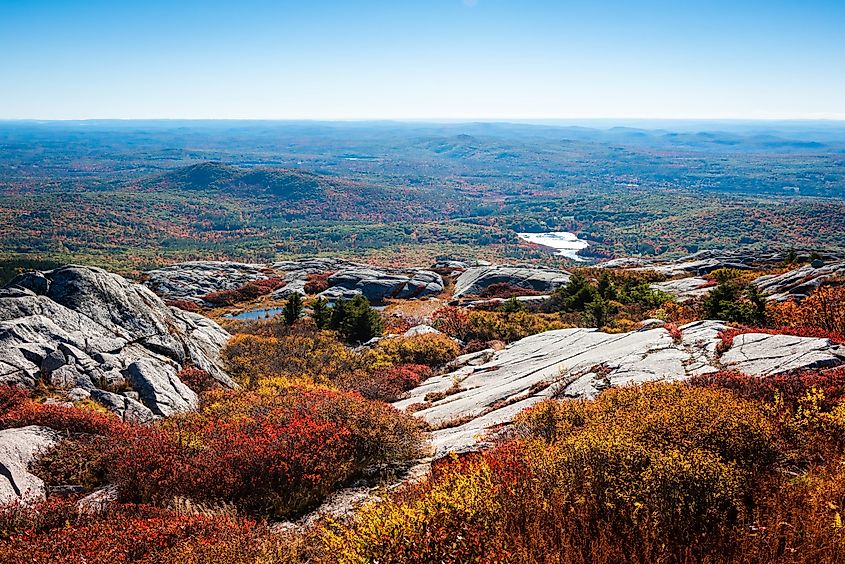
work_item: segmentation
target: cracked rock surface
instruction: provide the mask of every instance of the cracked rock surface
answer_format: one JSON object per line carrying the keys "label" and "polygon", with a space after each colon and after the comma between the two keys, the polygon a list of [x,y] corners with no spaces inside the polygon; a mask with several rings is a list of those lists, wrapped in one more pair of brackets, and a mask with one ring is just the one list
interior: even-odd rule
{"label": "cracked rock surface", "polygon": [[675,297],[678,302],[683,303],[690,301],[708,294],[713,289],[708,284],[708,280],[695,276],[691,277],[654,283],[650,284],[650,288],[667,293]]}
{"label": "cracked rock surface", "polygon": [[845,261],[837,261],[816,266],[809,264],[779,275],[772,275],[762,276],[756,279],[755,283],[768,300],[781,301],[792,299],[800,300],[806,297],[821,285],[833,279],[845,277]]}
{"label": "cracked rock surface", "polygon": [[845,349],[823,339],[776,335],[750,334],[737,336],[731,348],[720,357],[717,352],[718,334],[725,326],[719,321],[701,321],[682,326],[682,341],[676,343],[665,329],[657,328],[622,334],[608,334],[592,329],[562,329],[534,335],[513,343],[498,352],[488,351],[450,373],[428,379],[395,406],[401,409],[421,403],[427,406],[414,412],[434,427],[433,440],[437,457],[474,448],[490,431],[508,425],[521,410],[550,397],[593,398],[607,387],[637,384],[653,381],[673,381],[725,369],[761,376],[788,372],[793,370],[835,366],[845,363]]}
{"label": "cracked rock surface", "polygon": [[[178,379],[178,371],[189,365],[206,371],[226,387],[235,385],[223,368],[218,354],[230,336],[213,321],[192,313],[169,307],[148,288],[97,268],[70,265],[46,272],[21,274],[0,291],[0,382],[32,387],[41,382],[65,391],[69,398],[90,397],[116,413],[143,421],[196,407],[197,395]],[[139,401],[121,391],[134,388]]]}

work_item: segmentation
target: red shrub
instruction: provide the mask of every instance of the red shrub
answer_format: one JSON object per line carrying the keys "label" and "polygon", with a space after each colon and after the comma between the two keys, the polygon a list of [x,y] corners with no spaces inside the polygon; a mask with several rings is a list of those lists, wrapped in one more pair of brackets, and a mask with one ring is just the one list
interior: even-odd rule
{"label": "red shrub", "polygon": [[115,448],[114,458],[110,465],[109,477],[118,486],[125,500],[165,504],[175,497],[184,497],[199,501],[235,503],[244,510],[280,516],[298,513],[315,505],[350,475],[353,448],[350,431],[337,424],[307,413],[280,414],[271,412],[268,416],[228,420],[186,421],[171,434],[156,428],[137,428],[126,434]]}
{"label": "red shrub", "polygon": [[825,394],[821,407],[825,410],[831,409],[835,404],[845,397],[845,369],[840,368],[832,370],[808,372],[761,377],[751,376],[736,372],[726,371],[696,376],[687,382],[691,386],[727,389],[744,398],[758,401],[773,402],[777,396],[789,410],[796,410],[800,400],[812,389],[819,389]]}
{"label": "red shrub", "polygon": [[672,323],[665,323],[664,328],[669,334],[675,343],[681,343],[683,339],[682,331],[676,324]]}
{"label": "red shrub", "polygon": [[416,364],[401,364],[371,373],[362,372],[354,374],[341,383],[342,389],[359,392],[365,398],[387,402],[394,402],[401,398],[404,393],[414,388],[434,373],[428,366]]}
{"label": "red shrub", "polygon": [[26,389],[13,385],[3,384],[5,385],[0,385],[0,416],[3,416],[10,411],[17,408],[24,403],[29,400],[30,394]]}
{"label": "red shrub", "polygon": [[166,300],[166,305],[187,311],[192,312],[197,312],[200,310],[200,306],[196,303],[192,301],[188,300]]}
{"label": "red shrub", "polygon": [[304,286],[304,289],[307,294],[317,294],[324,291],[330,287],[330,284],[328,280],[334,273],[313,273],[308,275],[307,280]]}
{"label": "red shrub", "polygon": [[370,465],[404,458],[416,453],[418,430],[411,418],[386,405],[366,400],[357,395],[317,388],[291,387],[272,395],[217,390],[207,391],[203,411],[172,417],[156,426],[130,426],[115,440],[108,474],[127,502],[166,503],[174,497],[184,497],[206,502],[230,502],[247,511],[282,517],[298,514],[316,505],[338,486]]}
{"label": "red shrub", "polygon": [[465,309],[451,306],[447,306],[439,309],[432,314],[432,323],[435,328],[447,334],[460,340],[465,340],[470,330],[469,312]]}
{"label": "red shrub", "polygon": [[194,391],[200,393],[221,386],[207,371],[194,368],[185,368],[178,373],[178,378],[190,388]]}
{"label": "red shrub", "polygon": [[256,299],[286,285],[286,281],[281,278],[267,278],[249,282],[237,289],[209,293],[202,297],[203,300],[217,306],[231,305],[235,303]]}
{"label": "red shrub", "polygon": [[114,414],[69,406],[50,404],[43,404],[27,399],[0,417],[0,428],[14,428],[35,425],[48,427],[62,432],[73,433],[84,433],[102,435],[108,435],[120,429],[123,425],[120,419]]}
{"label": "red shrub", "polygon": [[181,553],[193,554],[196,549],[210,549],[210,553],[232,549],[231,544],[248,553],[251,546],[260,546],[262,536],[267,534],[265,529],[251,521],[225,516],[184,515],[146,506],[126,505],[112,505],[102,514],[92,515],[78,512],[73,500],[50,500],[33,508],[7,507],[0,515],[0,529],[6,534],[0,542],[0,562],[27,562],[35,564],[78,563],[104,563],[131,562],[154,563],[182,561]]}

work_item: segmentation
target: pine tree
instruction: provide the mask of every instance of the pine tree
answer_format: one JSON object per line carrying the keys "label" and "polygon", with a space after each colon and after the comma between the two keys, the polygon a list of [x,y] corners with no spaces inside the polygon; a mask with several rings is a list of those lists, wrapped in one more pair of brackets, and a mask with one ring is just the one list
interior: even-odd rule
{"label": "pine tree", "polygon": [[594,300],[598,293],[583,274],[576,272],[570,278],[567,284],[558,290],[557,294],[562,311],[570,312],[579,311],[584,311],[586,305]]}
{"label": "pine tree", "polygon": [[325,298],[317,297],[311,306],[312,312],[311,316],[315,324],[318,329],[324,329],[328,327],[331,319],[331,312],[328,306],[328,302]]}
{"label": "pine tree", "polygon": [[584,316],[586,324],[592,327],[600,328],[606,325],[613,310],[609,302],[600,296],[596,296],[594,300],[586,305]]}
{"label": "pine tree", "polygon": [[503,302],[500,307],[500,311],[504,313],[513,313],[525,311],[525,306],[515,297],[511,297]]}
{"label": "pine tree", "polygon": [[616,288],[610,276],[607,272],[603,272],[598,279],[597,288],[598,293],[604,300],[616,300],[618,296]]}
{"label": "pine tree", "polygon": [[283,316],[286,325],[291,326],[301,317],[303,310],[303,305],[301,295],[296,292],[292,292],[289,296],[283,308]]}
{"label": "pine tree", "polygon": [[383,330],[383,322],[378,311],[371,308],[368,300],[360,294],[351,299],[339,301],[335,304],[330,321],[330,328],[339,331],[343,338],[350,343],[362,343],[382,334]]}

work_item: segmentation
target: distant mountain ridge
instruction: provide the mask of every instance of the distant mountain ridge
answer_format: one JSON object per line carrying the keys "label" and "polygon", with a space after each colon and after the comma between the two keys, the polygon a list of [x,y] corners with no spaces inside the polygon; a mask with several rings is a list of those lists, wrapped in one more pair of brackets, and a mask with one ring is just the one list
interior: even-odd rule
{"label": "distant mountain ridge", "polygon": [[246,196],[267,195],[291,199],[305,199],[323,197],[327,186],[335,183],[331,179],[307,172],[294,169],[277,168],[241,168],[213,161],[208,161],[175,169],[141,182],[146,188],[196,191],[216,190],[226,191],[233,195],[242,195]]}

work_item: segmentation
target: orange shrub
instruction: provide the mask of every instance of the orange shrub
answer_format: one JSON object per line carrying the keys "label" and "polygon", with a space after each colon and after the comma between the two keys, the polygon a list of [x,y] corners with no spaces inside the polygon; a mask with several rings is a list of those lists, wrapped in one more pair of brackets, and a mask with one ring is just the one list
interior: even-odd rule
{"label": "orange shrub", "polygon": [[247,520],[224,515],[186,515],[146,506],[117,504],[109,506],[105,512],[95,515],[78,512],[74,500],[55,499],[31,508],[7,507],[0,513],[0,562],[26,562],[36,564],[112,564],[118,562],[154,563],[177,562],[200,562],[199,556],[213,557],[203,561],[239,563],[257,562],[274,542],[266,526]]}

